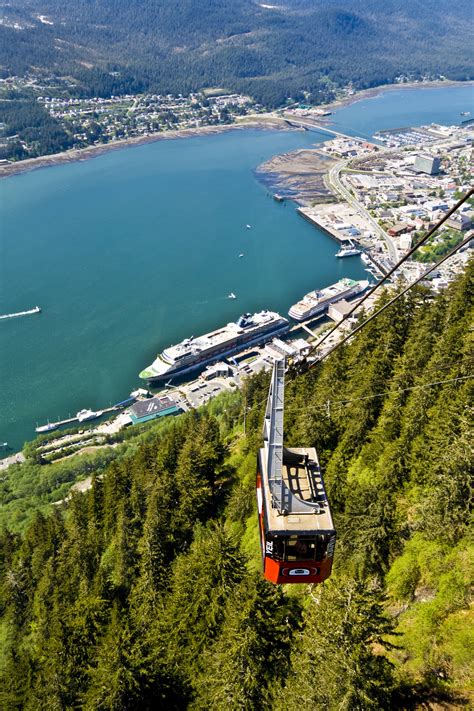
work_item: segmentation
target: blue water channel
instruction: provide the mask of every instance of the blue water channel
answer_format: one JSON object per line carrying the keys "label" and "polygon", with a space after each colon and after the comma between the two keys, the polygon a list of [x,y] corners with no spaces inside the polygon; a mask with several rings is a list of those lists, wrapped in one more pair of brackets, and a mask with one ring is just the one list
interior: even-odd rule
{"label": "blue water channel", "polygon": [[[290,305],[312,288],[326,286],[344,276],[360,278],[365,274],[359,259],[336,260],[337,244],[298,216],[292,203],[277,204],[255,174],[256,166],[273,155],[312,145],[324,137],[312,133],[245,130],[210,136],[157,142],[107,153],[91,160],[42,169],[0,181],[0,313],[19,311],[40,305],[42,314],[0,322],[0,439],[16,449],[33,436],[36,423],[66,417],[84,407],[101,408],[124,398],[139,382],[137,374],[164,347],[191,335],[198,335],[238,317],[243,312],[268,308],[286,314]],[[333,118],[341,126],[353,125],[354,133],[370,135],[378,129],[406,123],[406,105],[395,92],[342,109]],[[410,91],[410,126],[426,121],[424,107],[432,90],[454,98],[455,107],[445,122],[460,123],[459,111],[468,109],[472,88]],[[430,120],[443,120],[433,107]],[[226,299],[230,291],[238,295],[236,300]]]}

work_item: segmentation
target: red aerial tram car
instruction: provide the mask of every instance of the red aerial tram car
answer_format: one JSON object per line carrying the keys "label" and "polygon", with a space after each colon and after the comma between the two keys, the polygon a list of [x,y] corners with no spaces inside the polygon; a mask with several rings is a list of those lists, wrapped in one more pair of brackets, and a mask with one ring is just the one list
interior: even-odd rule
{"label": "red aerial tram car", "polygon": [[259,451],[257,479],[257,495],[264,578],[274,583],[320,583],[329,577],[331,573],[336,537],[335,531],[315,448],[283,448],[284,377],[286,364],[283,360],[275,363],[270,388],[264,424],[264,445]]}

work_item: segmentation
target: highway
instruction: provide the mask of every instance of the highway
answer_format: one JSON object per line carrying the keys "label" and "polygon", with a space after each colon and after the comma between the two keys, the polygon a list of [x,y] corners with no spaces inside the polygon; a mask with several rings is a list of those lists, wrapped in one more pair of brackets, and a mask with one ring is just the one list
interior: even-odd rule
{"label": "highway", "polygon": [[344,199],[349,204],[363,217],[369,222],[375,233],[384,240],[387,246],[389,259],[394,263],[397,261],[397,253],[393,242],[390,237],[370,214],[342,183],[340,177],[340,173],[347,165],[346,161],[340,161],[332,167],[326,177],[327,187]]}
{"label": "highway", "polygon": [[[349,204],[363,217],[369,222],[376,234],[384,240],[387,246],[389,259],[394,263],[397,261],[397,255],[395,247],[390,237],[370,214],[361,203],[358,202],[350,192],[342,183],[340,176],[341,171],[346,167],[347,161],[340,161],[331,169],[326,177],[326,183],[328,188],[333,192],[341,197]],[[290,125],[297,127],[301,127],[316,131],[320,131],[336,137],[347,138],[364,141],[364,139],[348,135],[320,125],[307,121],[296,119],[293,115],[289,116],[283,114],[285,121]]]}

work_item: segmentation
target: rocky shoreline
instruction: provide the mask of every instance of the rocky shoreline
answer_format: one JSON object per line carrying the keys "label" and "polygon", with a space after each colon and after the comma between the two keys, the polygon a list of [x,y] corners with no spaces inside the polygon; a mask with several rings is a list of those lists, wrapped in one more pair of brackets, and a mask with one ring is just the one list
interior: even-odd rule
{"label": "rocky shoreline", "polygon": [[310,205],[316,202],[321,203],[334,201],[334,196],[327,188],[324,180],[325,176],[336,161],[323,153],[318,148],[312,149],[301,149],[275,156],[258,167],[256,174],[259,179],[281,197],[291,199],[301,206]]}
{"label": "rocky shoreline", "polygon": [[[74,149],[51,155],[42,156],[0,166],[0,178],[5,178],[17,174],[40,168],[46,167],[93,158],[106,152],[163,140],[168,140],[214,134],[232,130],[241,130],[245,128],[276,130],[291,130],[275,112],[261,115],[249,115],[232,124],[173,130],[150,135],[123,139],[111,143],[92,146],[81,149]],[[362,100],[375,97],[383,93],[390,91],[457,86],[474,85],[474,81],[446,81],[417,82],[398,84],[388,84],[360,91],[319,107],[320,109],[333,112]],[[257,172],[268,170],[261,165]],[[293,185],[287,188],[293,190]],[[272,172],[271,168],[267,169]]]}
{"label": "rocky shoreline", "polygon": [[0,166],[0,178],[5,178],[28,171],[73,162],[87,160],[98,156],[113,150],[117,150],[159,141],[210,135],[229,131],[247,129],[286,130],[292,130],[285,124],[283,120],[275,116],[263,116],[257,119],[257,117],[231,124],[174,130],[143,136],[124,139],[110,143],[91,146],[81,149],[74,149],[55,154],[42,156]]}

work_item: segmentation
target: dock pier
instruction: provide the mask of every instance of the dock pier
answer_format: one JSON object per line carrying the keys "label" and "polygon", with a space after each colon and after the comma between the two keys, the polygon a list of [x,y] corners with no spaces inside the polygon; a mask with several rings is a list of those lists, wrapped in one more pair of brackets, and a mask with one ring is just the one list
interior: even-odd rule
{"label": "dock pier", "polygon": [[351,237],[347,237],[341,234],[335,229],[325,225],[319,222],[317,218],[315,217],[308,211],[313,209],[311,208],[300,207],[296,209],[300,215],[314,226],[320,229],[330,236],[333,240],[337,241],[341,245],[346,243],[356,241]]}
{"label": "dock pier", "polygon": [[388,269],[382,266],[372,255],[368,250],[364,250],[364,254],[366,258],[370,262],[370,266],[365,259],[366,265],[372,267],[372,270],[378,273],[379,275],[384,276],[388,273]]}
{"label": "dock pier", "polygon": [[303,322],[302,322],[298,325],[302,328],[313,338],[316,339],[317,337],[315,333]]}
{"label": "dock pier", "polygon": [[[58,428],[78,421],[77,416],[75,417],[68,418],[54,422],[48,423],[42,427],[49,429],[47,431],[45,428],[45,433],[48,431],[53,431]],[[122,408],[116,405],[115,405],[110,407],[97,411],[97,415],[94,419],[98,419],[104,415],[114,412]],[[93,420],[85,420],[83,424]],[[37,433],[39,428],[36,428]]]}

